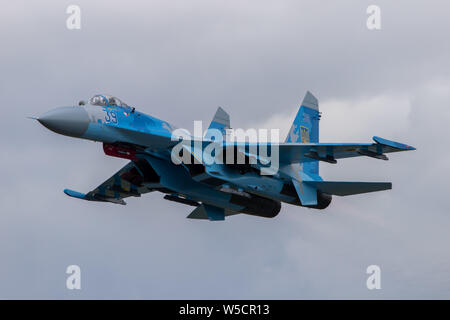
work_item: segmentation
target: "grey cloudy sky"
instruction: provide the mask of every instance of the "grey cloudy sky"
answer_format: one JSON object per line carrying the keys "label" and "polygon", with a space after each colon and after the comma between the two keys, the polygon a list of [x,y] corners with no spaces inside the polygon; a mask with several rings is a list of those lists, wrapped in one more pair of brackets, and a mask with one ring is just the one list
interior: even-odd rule
{"label": "grey cloudy sky", "polygon": [[[449,158],[448,143],[450,116],[449,1],[177,1],[16,1],[3,4],[0,14],[0,90],[3,119],[0,131],[2,137],[0,203],[0,298],[288,298],[450,298],[450,214],[448,198]],[[309,89],[319,98],[323,119],[321,123],[321,142],[369,142],[373,134],[411,144],[418,151],[392,155],[389,163],[366,158],[342,160],[338,165],[320,164],[324,180],[393,181],[393,191],[333,199],[332,205],[322,212],[286,205],[274,220],[238,215],[218,224],[184,219],[192,208],[163,200],[160,193],[129,200],[127,207],[73,200],[62,194],[65,187],[89,192],[127,162],[104,155],[100,144],[60,136],[25,118],[58,106],[69,105],[100,92],[112,93],[140,110],[183,127],[192,128],[192,120],[209,121],[219,104],[230,113],[233,128],[276,127],[286,134],[304,93]],[[65,287],[67,265],[76,264],[82,268],[82,291],[68,291]],[[66,7],[77,3],[82,9],[82,30],[66,30]],[[370,32],[366,27],[366,8],[371,3],[381,7],[382,30]],[[366,268],[375,263],[382,269],[382,289],[370,291],[366,289]]]}

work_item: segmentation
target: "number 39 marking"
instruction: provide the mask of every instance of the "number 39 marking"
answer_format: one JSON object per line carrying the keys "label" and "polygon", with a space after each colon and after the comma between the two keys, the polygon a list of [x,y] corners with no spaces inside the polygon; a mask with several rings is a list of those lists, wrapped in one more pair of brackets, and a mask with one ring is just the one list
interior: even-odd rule
{"label": "number 39 marking", "polygon": [[105,119],[106,123],[112,123],[117,124],[118,122],[117,117],[115,112],[104,108],[103,111],[105,111],[106,115],[105,114]]}

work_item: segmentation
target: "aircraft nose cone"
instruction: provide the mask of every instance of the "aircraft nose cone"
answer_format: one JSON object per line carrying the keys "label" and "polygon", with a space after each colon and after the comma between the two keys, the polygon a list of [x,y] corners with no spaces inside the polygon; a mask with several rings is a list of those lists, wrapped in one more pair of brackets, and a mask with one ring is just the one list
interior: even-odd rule
{"label": "aircraft nose cone", "polygon": [[89,117],[87,112],[84,108],[80,107],[60,107],[49,111],[44,114],[37,119],[42,125],[51,130],[57,133],[69,136],[75,137],[79,137],[83,135],[86,131],[88,127],[89,123]]}

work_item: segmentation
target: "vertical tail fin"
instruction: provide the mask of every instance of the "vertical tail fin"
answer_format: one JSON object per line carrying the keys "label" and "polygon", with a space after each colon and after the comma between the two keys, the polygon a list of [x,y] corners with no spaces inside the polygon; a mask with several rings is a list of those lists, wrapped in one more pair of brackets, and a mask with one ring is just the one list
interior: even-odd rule
{"label": "vertical tail fin", "polygon": [[[306,143],[315,143],[319,142],[319,123],[320,117],[318,101],[316,97],[308,91],[307,92],[286,138],[285,142],[291,142],[293,143],[297,142]],[[302,170],[306,173],[318,174],[318,161],[305,162]]]}
{"label": "vertical tail fin", "polygon": [[216,129],[220,131],[221,131],[224,136],[226,135],[226,129],[230,129],[230,117],[227,112],[220,107],[219,106],[214,116],[208,129]]}
{"label": "vertical tail fin", "polygon": [[308,90],[297,113],[297,114],[286,138],[285,142],[298,142],[307,143],[312,142],[314,143],[319,141],[319,118],[320,118],[318,105],[318,101]]}

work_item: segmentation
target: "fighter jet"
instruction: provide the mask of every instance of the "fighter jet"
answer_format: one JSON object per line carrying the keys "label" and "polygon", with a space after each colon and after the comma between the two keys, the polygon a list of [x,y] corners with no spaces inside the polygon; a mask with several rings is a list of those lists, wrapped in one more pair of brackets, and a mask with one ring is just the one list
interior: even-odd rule
{"label": "fighter jet", "polygon": [[[319,162],[336,164],[339,159],[364,156],[388,161],[386,153],[415,150],[415,147],[374,136],[373,143],[319,143],[319,123],[321,116],[317,100],[308,90],[284,142],[267,142],[233,141],[225,137],[230,129],[230,116],[219,106],[204,137],[185,137],[175,133],[179,129],[164,121],[143,113],[112,96],[99,94],[74,106],[58,107],[36,118],[42,125],[55,132],[67,136],[101,142],[106,155],[131,160],[110,178],[88,193],[83,193],[67,189],[63,190],[68,196],[84,200],[106,202],[125,205],[124,198],[137,197],[150,192],[158,191],[164,194],[164,199],[195,207],[186,218],[216,221],[240,213],[259,217],[274,218],[280,211],[282,202],[311,209],[326,209],[330,204],[333,196],[345,196],[391,189],[391,182],[324,181],[319,174]],[[224,134],[225,138],[219,140],[217,133]]]}

